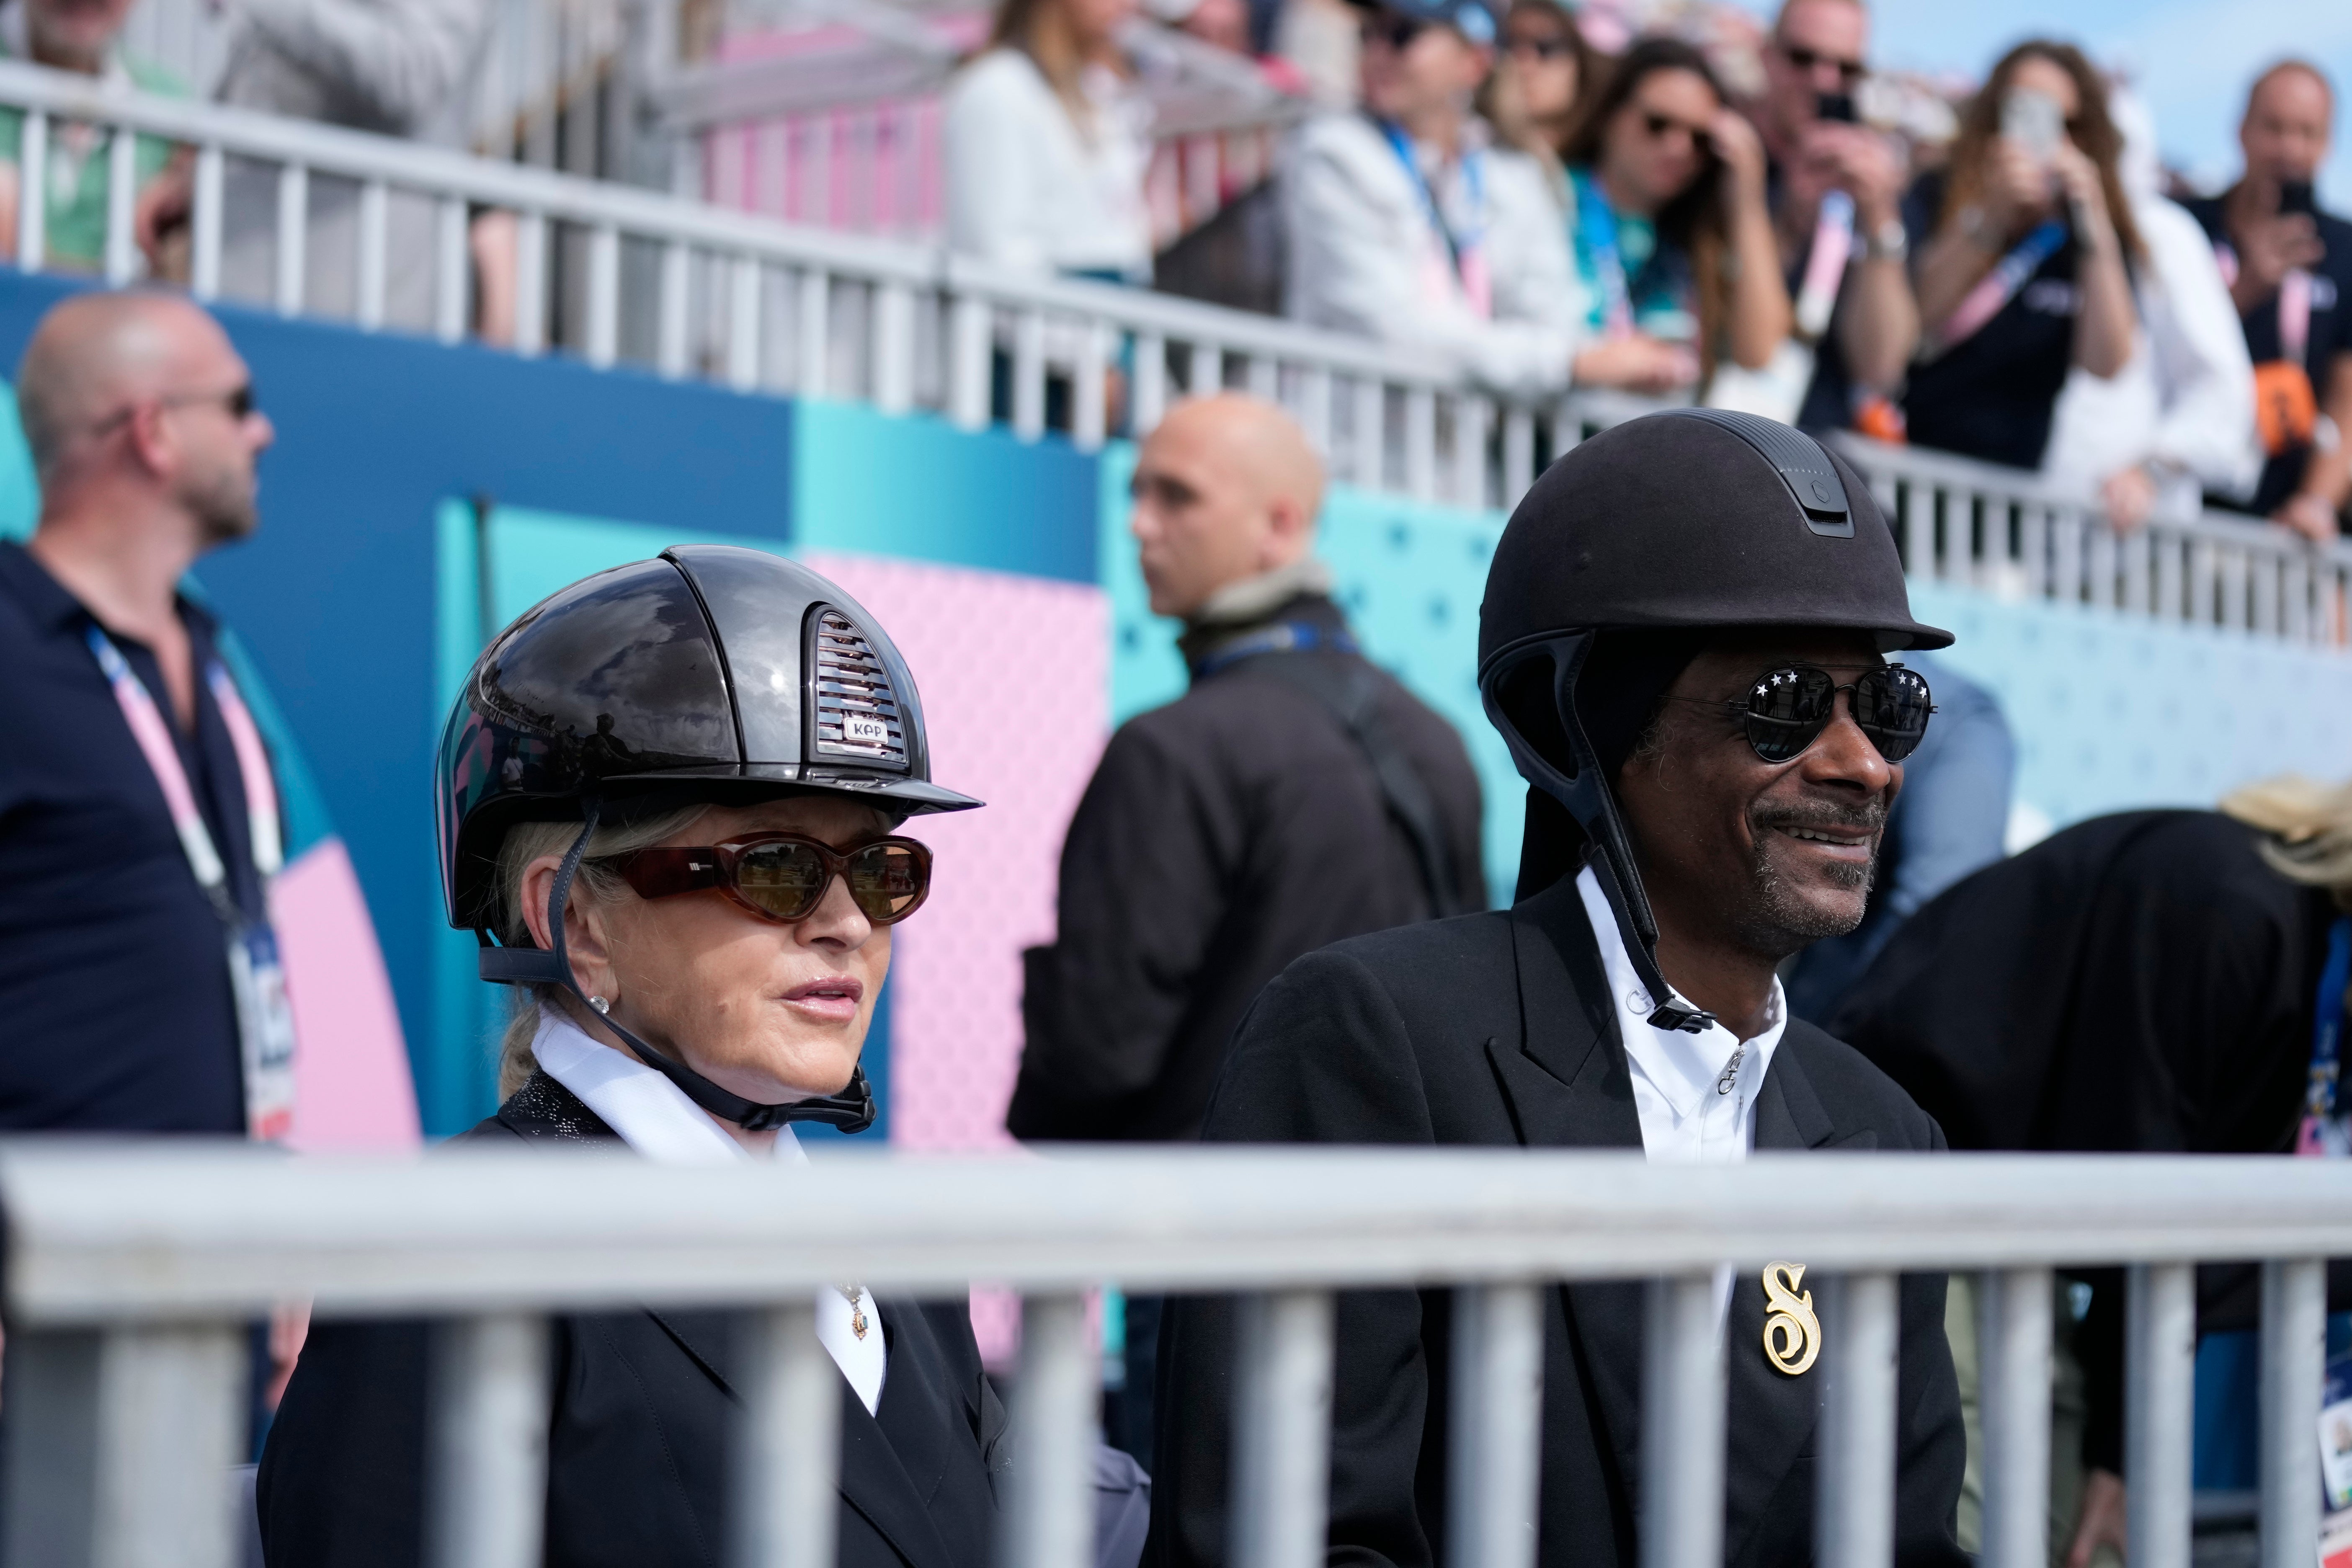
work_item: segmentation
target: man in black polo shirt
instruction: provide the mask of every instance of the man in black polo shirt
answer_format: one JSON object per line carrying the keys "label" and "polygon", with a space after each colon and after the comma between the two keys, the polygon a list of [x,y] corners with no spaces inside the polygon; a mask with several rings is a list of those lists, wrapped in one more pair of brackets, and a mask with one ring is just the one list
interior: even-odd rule
{"label": "man in black polo shirt", "polygon": [[2241,179],[2221,196],[2186,203],[2211,239],[2234,298],[2256,373],[2258,424],[2267,457],[2254,496],[2242,505],[2324,543],[2337,538],[2352,479],[2352,224],[2310,205],[2311,186],[2329,151],[2335,95],[2316,66],[2292,59],[2273,67],[2254,82],[2239,133],[2246,164]]}
{"label": "man in black polo shirt", "polygon": [[270,422],[253,410],[248,371],[216,322],[193,304],[154,294],[82,294],[54,308],[38,327],[17,374],[18,406],[44,493],[38,529],[27,546],[0,545],[0,1128],[211,1133],[271,1132],[290,1102],[290,1058],[246,1070],[257,1027],[240,1028],[240,1005],[267,1038],[284,1011],[268,942],[265,877],[278,858],[275,792],[250,717],[217,659],[215,623],[176,590],[195,558],[255,529],[255,460],[272,437]]}

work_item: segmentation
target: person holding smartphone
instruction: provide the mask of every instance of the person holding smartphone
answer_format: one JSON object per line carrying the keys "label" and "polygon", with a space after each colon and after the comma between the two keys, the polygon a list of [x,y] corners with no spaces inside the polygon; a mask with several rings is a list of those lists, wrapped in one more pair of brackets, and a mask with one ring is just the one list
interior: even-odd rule
{"label": "person holding smartphone", "polygon": [[2078,49],[2062,42],[2031,39],[2005,54],[1965,114],[1948,170],[1922,177],[1905,201],[1922,331],[1904,404],[1912,442],[2021,468],[2039,468],[2051,434],[2053,407],[2073,367],[2104,379],[2116,374],[2131,357],[2137,328],[2129,269],[2145,252],[2117,174],[2118,135],[2109,114],[2105,82]]}
{"label": "person holding smartphone", "polygon": [[2273,66],[2254,81],[2240,129],[2245,172],[2224,195],[2186,204],[2210,238],[2233,297],[2254,365],[2258,429],[2265,462],[2252,496],[2215,499],[2264,515],[2323,544],[2339,537],[2352,472],[2343,434],[2352,428],[2352,223],[2317,210],[2312,183],[2329,153],[2334,93],[2326,76],[2314,64],[2294,59]]}
{"label": "person holding smartphone", "polygon": [[1767,89],[1754,117],[1769,157],[1766,189],[1783,275],[1795,305],[1798,331],[1814,348],[1813,374],[1794,422],[1815,432],[1853,426],[1869,404],[1897,387],[1918,339],[1918,313],[1906,268],[1909,238],[1899,209],[1908,168],[1898,142],[1859,122],[1854,95],[1867,75],[1870,16],[1860,0],[1784,0],[1762,58]]}

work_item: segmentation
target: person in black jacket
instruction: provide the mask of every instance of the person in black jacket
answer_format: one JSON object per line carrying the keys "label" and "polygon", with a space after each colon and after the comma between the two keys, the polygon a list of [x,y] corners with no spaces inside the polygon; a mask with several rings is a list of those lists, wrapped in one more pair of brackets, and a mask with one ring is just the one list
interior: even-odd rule
{"label": "person in black jacket", "polygon": [[[2291,778],[2238,792],[2217,811],[2134,811],[2082,822],[1963,881],[1927,905],[1897,932],[1834,1016],[1832,1026],[1914,1095],[1963,1150],[2284,1154],[2296,1150],[2315,1088],[2335,1100],[2333,1051],[2323,1071],[2315,1051],[2316,1025],[2344,1022],[2344,976],[2323,996],[2331,940],[2352,942],[2352,789],[2326,790]],[[2101,1545],[2123,1546],[2123,1290],[2119,1270],[2088,1270],[2092,1305],[2078,1326],[2062,1318],[2060,1343],[2082,1366],[2080,1457],[2058,1455],[2061,1494],[2080,1492],[2074,1518],[2057,1520],[2077,1568]],[[2252,1328],[2258,1317],[2257,1271],[2244,1265],[2200,1268],[2200,1324],[2204,1331]],[[2331,1299],[2352,1303],[2352,1271],[2331,1268]],[[2341,1117],[2323,1113],[2312,1127],[2344,1148]]]}
{"label": "person in black jacket", "polygon": [[[803,1159],[788,1123],[810,1120],[859,1131],[873,1121],[874,1101],[858,1061],[898,921],[917,912],[929,886],[929,851],[895,830],[908,815],[980,804],[933,784],[910,672],[873,618],[824,578],[757,551],[688,546],[576,583],[525,615],[482,654],[444,731],[436,801],[450,921],[482,935],[482,977],[530,988],[504,1047],[501,1110],[467,1136],[482,1143],[622,1143],[656,1161],[724,1163],[752,1157]],[[645,1310],[558,1317],[554,1324],[543,1561],[551,1568],[702,1568],[730,1559],[729,1451],[740,1400],[730,1318],[720,1313]],[[988,1562],[1011,1447],[962,1308],[879,1300],[849,1283],[816,1301],[816,1335],[843,1373],[838,1561],[847,1568],[977,1568]],[[268,1437],[257,1483],[264,1549],[270,1568],[413,1568],[425,1535],[429,1327],[420,1323],[328,1323],[311,1331]]]}
{"label": "person in black jacket", "polygon": [[[1309,555],[1324,477],[1302,430],[1276,406],[1233,394],[1180,405],[1156,429],[1137,458],[1132,525],[1155,613],[1181,617],[1192,689],[1181,700],[1129,721],[1113,736],[1072,822],[1060,865],[1057,942],[1026,953],[1025,1047],[1006,1126],[1022,1140],[1178,1141],[1194,1138],[1234,1025],[1256,992],[1295,957],[1345,936],[1485,907],[1479,784],[1452,726],[1361,655],[1330,592],[1329,568]],[[1157,1298],[1128,1300],[1126,1384],[1109,1413],[1111,1438],[1150,1468]]]}
{"label": "person in black jacket", "polygon": [[[1911,619],[1893,537],[1858,474],[1807,437],[1753,416],[1696,409],[1642,417],[1586,441],[1555,464],[1516,510],[1491,566],[1480,630],[1480,685],[1531,791],[1517,902],[1512,909],[1358,937],[1302,958],[1265,989],[1239,1026],[1204,1121],[1208,1141],[1627,1148],[1656,1160],[1739,1161],[1751,1150],[1941,1150],[1941,1133],[1900,1089],[1846,1046],[1788,1015],[1773,970],[1781,959],[1862,918],[1876,840],[1930,708],[1924,679],[1884,661],[1879,649],[1948,644],[1949,636]],[[1330,1562],[1428,1568],[1445,1548],[1450,1297],[1430,1290],[1347,1293],[1338,1304],[1328,1537]],[[1567,1285],[1547,1296],[1538,1561],[1547,1568],[1618,1568],[1639,1562],[1643,1288],[1631,1281]],[[1791,1376],[1770,1359],[1764,1281],[1748,1273],[1727,1282],[1729,1446],[1723,1542],[1726,1562],[1770,1568],[1811,1562],[1818,1384],[1833,1352]],[[1222,1563],[1226,1547],[1234,1319],[1228,1301],[1172,1302],[1163,1331],[1158,1468],[1147,1563],[1168,1568]],[[1953,1530],[1966,1445],[1943,1321],[1944,1280],[1930,1275],[1902,1283],[1895,1553],[1900,1563],[1959,1568]]]}

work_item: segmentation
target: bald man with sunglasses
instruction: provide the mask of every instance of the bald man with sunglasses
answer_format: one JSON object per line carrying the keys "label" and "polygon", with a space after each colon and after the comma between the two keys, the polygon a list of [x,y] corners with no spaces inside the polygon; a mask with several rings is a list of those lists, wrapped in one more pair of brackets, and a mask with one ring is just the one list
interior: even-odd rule
{"label": "bald man with sunglasses", "polygon": [[198,557],[256,529],[256,463],[275,432],[254,405],[249,371],[218,324],[197,306],[162,295],[89,293],[57,305],[38,325],[16,376],[17,406],[43,492],[37,528],[28,543],[0,542],[0,1129],[272,1135],[290,1106],[290,1068],[254,1058],[230,938],[267,927],[267,887],[279,827],[267,756],[222,655],[218,623],[179,587]]}

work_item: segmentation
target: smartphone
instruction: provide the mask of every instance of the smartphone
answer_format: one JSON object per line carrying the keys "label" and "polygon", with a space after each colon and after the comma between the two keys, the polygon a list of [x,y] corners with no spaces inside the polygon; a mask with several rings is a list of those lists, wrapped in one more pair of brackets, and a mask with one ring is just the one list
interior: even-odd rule
{"label": "smartphone", "polygon": [[2064,112],[2057,100],[2046,93],[2029,89],[2011,89],[2004,98],[2001,111],[2001,134],[2022,144],[2039,162],[2051,163],[2064,134]]}
{"label": "smartphone", "polygon": [[1854,99],[1851,93],[1818,93],[1816,103],[1817,120],[1823,121],[1853,124],[1859,121]]}
{"label": "smartphone", "polygon": [[2308,180],[2282,181],[2277,212],[2280,216],[2299,215],[2309,216],[2316,216],[2314,184]]}

